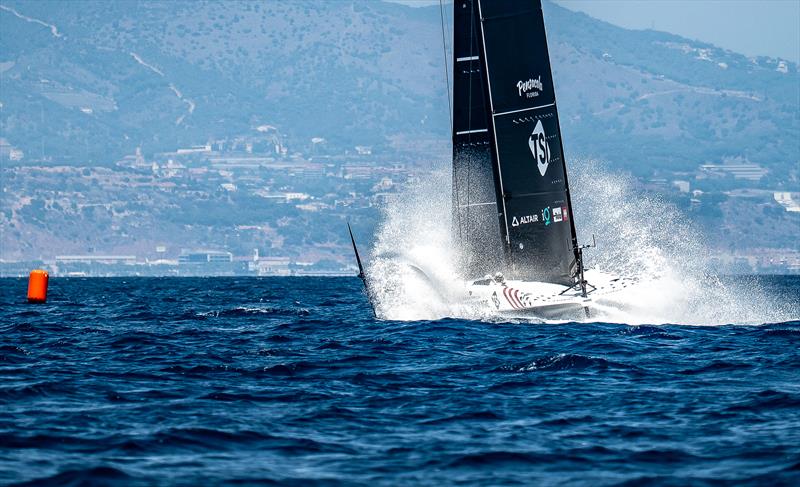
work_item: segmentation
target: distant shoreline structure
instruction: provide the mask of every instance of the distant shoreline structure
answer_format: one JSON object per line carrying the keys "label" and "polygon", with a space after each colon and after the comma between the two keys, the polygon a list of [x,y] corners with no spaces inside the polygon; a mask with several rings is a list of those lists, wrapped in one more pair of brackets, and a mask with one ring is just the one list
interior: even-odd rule
{"label": "distant shoreline structure", "polygon": [[[51,279],[87,278],[92,279],[115,278],[215,278],[224,277],[237,278],[241,277],[264,278],[283,277],[290,278],[313,277],[325,277],[329,278],[348,277],[357,277],[357,273],[353,272],[308,272],[288,274],[255,274],[251,273],[233,274],[144,274],[140,273],[122,274],[110,274],[106,275],[90,274],[79,275],[75,273],[51,275]],[[27,279],[28,274],[13,274],[0,272],[0,279]],[[792,274],[762,274],[765,275],[794,275]]]}
{"label": "distant shoreline structure", "polygon": [[250,276],[254,277],[281,276],[287,277],[298,276],[346,276],[353,275],[358,271],[350,264],[341,264],[331,261],[305,261],[286,256],[260,256],[256,250],[251,257],[235,257],[230,251],[210,250],[183,250],[177,259],[140,259],[133,255],[93,254],[81,255],[60,255],[50,259],[15,261],[0,260],[0,277],[25,277],[32,268],[44,268],[54,277],[195,277]]}

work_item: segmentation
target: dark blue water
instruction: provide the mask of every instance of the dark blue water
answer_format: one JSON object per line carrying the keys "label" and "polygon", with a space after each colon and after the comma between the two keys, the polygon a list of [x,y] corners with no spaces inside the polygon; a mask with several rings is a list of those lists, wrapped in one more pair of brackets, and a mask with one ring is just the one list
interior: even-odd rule
{"label": "dark blue water", "polygon": [[[518,324],[443,320],[432,322],[375,322],[355,278],[269,278],[143,279],[52,279],[47,305],[25,305],[25,280],[0,280],[0,483],[91,484],[189,484],[253,483],[389,485],[408,484],[572,484],[748,482],[762,484],[798,484],[800,475],[800,321],[748,326],[631,326],[615,324]],[[763,284],[795,297],[800,293],[799,278],[770,278]]]}

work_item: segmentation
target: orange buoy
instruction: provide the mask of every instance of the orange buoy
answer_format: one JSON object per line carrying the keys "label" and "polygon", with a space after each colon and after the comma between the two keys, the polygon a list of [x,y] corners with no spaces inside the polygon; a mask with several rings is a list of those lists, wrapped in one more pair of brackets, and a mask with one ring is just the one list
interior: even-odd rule
{"label": "orange buoy", "polygon": [[29,278],[27,297],[28,303],[45,303],[47,298],[47,291],[49,275],[45,270],[38,269],[31,271]]}

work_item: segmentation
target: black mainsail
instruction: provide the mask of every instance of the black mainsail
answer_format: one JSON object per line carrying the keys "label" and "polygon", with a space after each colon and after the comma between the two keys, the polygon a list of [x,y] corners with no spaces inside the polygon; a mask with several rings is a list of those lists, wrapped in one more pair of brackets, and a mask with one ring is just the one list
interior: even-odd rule
{"label": "black mainsail", "polygon": [[577,243],[551,70],[540,0],[456,0],[454,7],[453,166],[454,221],[469,278],[503,269],[512,278],[573,285],[575,281]]}

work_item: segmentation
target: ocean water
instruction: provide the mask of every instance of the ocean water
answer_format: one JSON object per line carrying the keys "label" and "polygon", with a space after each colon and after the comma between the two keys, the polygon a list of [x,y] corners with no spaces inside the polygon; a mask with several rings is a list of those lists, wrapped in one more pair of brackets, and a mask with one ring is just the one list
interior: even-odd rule
{"label": "ocean water", "polygon": [[[496,320],[375,321],[356,278],[160,278],[56,279],[51,280],[47,305],[25,304],[25,280],[0,279],[0,484],[177,484],[190,485],[268,483],[304,485],[492,485],[571,484],[575,485],[719,483],[800,484],[800,319],[772,323],[702,326],[607,323],[544,323]],[[762,290],[788,300],[799,299],[800,277],[761,278]]]}

